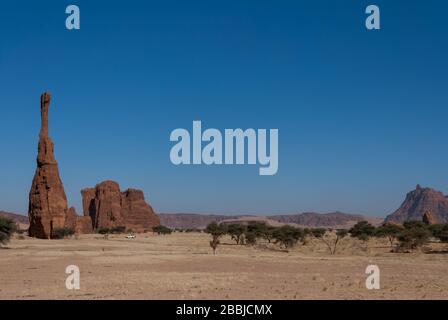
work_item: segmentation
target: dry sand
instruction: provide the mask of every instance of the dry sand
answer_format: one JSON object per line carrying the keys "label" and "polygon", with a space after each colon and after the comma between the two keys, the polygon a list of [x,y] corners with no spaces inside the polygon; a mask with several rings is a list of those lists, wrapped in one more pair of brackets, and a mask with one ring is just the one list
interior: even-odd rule
{"label": "dry sand", "polygon": [[[330,256],[323,244],[316,239],[304,246],[300,245],[288,252],[277,250],[275,245],[261,244],[255,247],[237,246],[228,238],[224,238],[215,256],[209,246],[209,235],[197,233],[176,233],[171,235],[161,236],[150,234],[139,234],[135,240],[125,239],[123,235],[115,235],[106,240],[100,235],[84,235],[76,239],[56,240],[12,239],[7,249],[0,249],[0,299],[249,299],[448,299],[448,254],[426,254],[422,253],[404,254],[389,253],[387,242],[372,242],[370,252],[365,252],[357,242],[351,239],[343,240],[338,254]],[[381,271],[381,290],[367,290],[365,286],[366,275],[365,270],[368,264],[378,265]],[[81,272],[81,290],[68,290],[65,286],[66,277],[65,270],[68,265],[78,265]]]}

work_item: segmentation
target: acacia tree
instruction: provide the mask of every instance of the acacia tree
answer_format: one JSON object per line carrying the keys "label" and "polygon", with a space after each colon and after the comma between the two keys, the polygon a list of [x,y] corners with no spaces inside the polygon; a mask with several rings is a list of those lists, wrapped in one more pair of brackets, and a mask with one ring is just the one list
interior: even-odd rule
{"label": "acacia tree", "polygon": [[171,234],[172,232],[172,230],[171,229],[167,227],[162,225],[159,225],[152,228],[153,233],[157,233],[158,235],[162,235]]}
{"label": "acacia tree", "polygon": [[216,250],[220,242],[220,239],[227,231],[224,225],[220,225],[215,222],[213,222],[206,226],[205,232],[210,234],[212,236],[212,240],[210,242],[210,246],[212,249],[214,255],[216,252]]}
{"label": "acacia tree", "polygon": [[264,229],[262,237],[269,243],[271,243],[271,241],[273,238],[273,234],[276,229],[276,227],[270,226],[266,226],[266,228]]}
{"label": "acacia tree", "polygon": [[231,236],[232,240],[236,241],[236,244],[244,244],[244,236],[246,229],[246,228],[244,225],[240,224],[229,224],[227,227],[227,233]]}
{"label": "acacia tree", "polygon": [[429,229],[433,236],[439,240],[444,243],[447,243],[448,241],[448,224],[434,224],[436,225],[431,225],[430,224]]}
{"label": "acacia tree", "polygon": [[332,230],[327,230],[323,228],[317,228],[313,229],[310,229],[308,233],[325,243],[328,248],[330,252],[330,254],[335,255],[337,246],[341,239],[342,239],[348,235],[348,231],[344,229],[340,229],[335,231],[337,232],[332,232]]}
{"label": "acacia tree", "polygon": [[284,226],[277,228],[273,233],[273,237],[276,241],[276,243],[280,243],[280,245],[285,247],[285,249],[287,249],[294,246],[298,241],[304,237],[304,233],[302,229],[293,227],[293,226],[288,225],[284,225]]}
{"label": "acacia tree", "polygon": [[0,217],[0,246],[4,245],[8,243],[12,234],[16,229],[16,226],[14,222],[10,219],[2,217]]}
{"label": "acacia tree", "polygon": [[375,235],[379,237],[386,237],[389,241],[391,247],[393,248],[396,240],[399,234],[403,231],[403,227],[402,226],[390,223],[386,223],[376,229],[376,231]]}
{"label": "acacia tree", "polygon": [[368,241],[371,237],[375,235],[376,228],[368,222],[366,221],[360,221],[354,225],[348,232],[349,232],[351,236],[363,242],[365,246],[365,250],[369,249],[368,248]]}
{"label": "acacia tree", "polygon": [[404,229],[400,232],[397,238],[399,242],[399,245],[397,249],[406,250],[413,250],[421,247],[427,243],[431,237],[431,233],[428,228],[423,222],[419,221],[408,221],[403,224]]}
{"label": "acacia tree", "polygon": [[268,227],[265,222],[251,222],[247,225],[244,236],[247,244],[253,245],[256,244],[258,238],[270,239],[268,240],[269,242],[272,237],[272,231],[269,230]]}

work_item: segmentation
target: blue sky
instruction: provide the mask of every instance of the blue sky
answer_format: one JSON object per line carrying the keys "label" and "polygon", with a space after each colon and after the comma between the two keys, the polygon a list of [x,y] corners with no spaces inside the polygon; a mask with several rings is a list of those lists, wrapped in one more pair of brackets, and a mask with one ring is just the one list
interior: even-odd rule
{"label": "blue sky", "polygon": [[[80,190],[106,179],[118,181],[122,188],[141,188],[157,212],[250,213],[267,214],[309,211],[326,212],[335,210],[380,216],[390,213],[399,206],[405,194],[419,183],[448,193],[447,102],[448,47],[446,14],[448,7],[447,1],[266,1],[129,1],[2,1],[0,15],[0,81],[1,103],[0,210],[27,213],[28,194],[34,172],[40,121],[39,94],[49,90],[53,96],[50,111],[50,134],[55,144],[55,153],[69,202],[81,213]],[[169,158],[171,131],[178,127],[191,130],[192,120],[201,120],[204,128],[279,128],[279,170],[276,176],[258,176],[258,166],[173,166]],[[381,9],[381,31],[369,31],[364,27],[365,7],[376,3]],[[65,6],[77,4],[81,12],[81,30],[72,32],[65,29]]]}

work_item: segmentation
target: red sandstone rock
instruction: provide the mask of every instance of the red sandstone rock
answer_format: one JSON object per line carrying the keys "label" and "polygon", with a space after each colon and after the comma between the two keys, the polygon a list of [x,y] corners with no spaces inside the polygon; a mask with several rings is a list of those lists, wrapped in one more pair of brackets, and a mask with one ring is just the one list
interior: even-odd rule
{"label": "red sandstone rock", "polygon": [[92,221],[90,217],[88,216],[78,216],[74,207],[71,207],[67,212],[66,218],[65,227],[73,230],[75,233],[80,234],[84,234],[91,233],[93,232],[92,225]]}
{"label": "red sandstone rock", "polygon": [[416,189],[408,193],[404,201],[401,205],[400,208],[390,215],[385,218],[387,222],[393,221],[394,222],[402,223],[409,220],[415,220],[422,221],[424,214],[429,211],[434,219],[440,223],[448,223],[448,198],[443,193],[430,188],[423,188],[419,185],[417,185]]}
{"label": "red sandstone rock", "polygon": [[426,225],[430,225],[437,224],[438,223],[436,218],[434,217],[430,211],[426,211],[423,216],[422,219],[423,223],[428,224]]}
{"label": "red sandstone rock", "polygon": [[90,216],[92,220],[94,229],[103,228],[108,228],[122,226],[137,232],[149,229],[160,224],[160,220],[153,210],[151,206],[145,202],[144,195],[142,191],[134,189],[129,189],[120,193],[120,187],[116,182],[110,181],[105,181],[92,188],[88,188],[81,191],[83,203],[84,216]]}
{"label": "red sandstone rock", "polygon": [[59,175],[57,163],[54,157],[53,147],[53,143],[48,134],[48,113],[50,101],[50,93],[44,93],[41,97],[41,129],[39,137],[37,163],[37,167],[29,195],[29,208],[28,212],[30,224],[29,233],[31,237],[44,238],[50,238],[54,229],[64,227],[67,209],[67,200],[63,185]]}

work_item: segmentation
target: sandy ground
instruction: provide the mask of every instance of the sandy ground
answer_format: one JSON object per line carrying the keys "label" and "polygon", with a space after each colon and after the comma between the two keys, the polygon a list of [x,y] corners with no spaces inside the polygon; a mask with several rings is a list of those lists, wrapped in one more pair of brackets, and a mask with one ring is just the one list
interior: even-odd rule
{"label": "sandy ground", "polygon": [[[256,247],[236,246],[229,238],[225,238],[216,255],[212,254],[209,244],[209,235],[196,233],[190,234],[176,233],[168,236],[141,234],[134,240],[125,239],[123,235],[115,235],[106,240],[99,235],[84,235],[76,239],[57,240],[13,239],[6,249],[0,249],[0,299],[249,299],[448,299],[448,254],[428,254],[420,253],[404,254],[390,253],[386,243],[372,243],[368,252],[364,251],[359,243],[351,239],[343,240],[339,252],[333,256],[329,255],[323,244],[315,239],[304,246],[300,245],[288,252],[277,250],[275,245],[261,244]],[[65,285],[66,277],[65,270],[68,265],[77,265],[80,269],[81,290],[68,290]],[[366,278],[365,269],[370,264],[379,265],[380,273],[380,290],[367,290],[365,284]]]}

